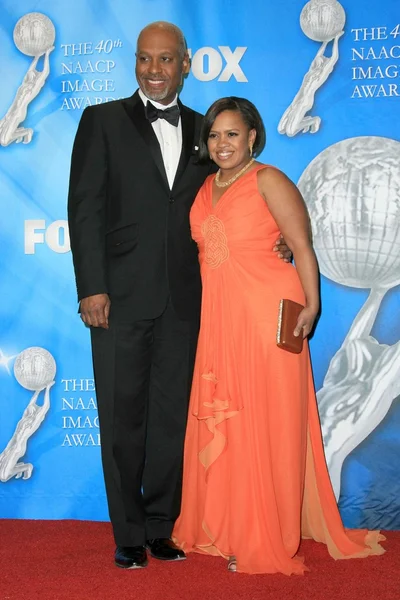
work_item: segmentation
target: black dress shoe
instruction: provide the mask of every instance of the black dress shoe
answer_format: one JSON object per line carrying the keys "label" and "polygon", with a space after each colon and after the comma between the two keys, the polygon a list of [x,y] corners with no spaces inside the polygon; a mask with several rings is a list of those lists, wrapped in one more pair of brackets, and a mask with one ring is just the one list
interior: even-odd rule
{"label": "black dress shoe", "polygon": [[168,538],[157,538],[155,539],[147,540],[146,545],[152,557],[160,560],[171,561],[177,561],[186,559],[185,553],[181,550]]}
{"label": "black dress shoe", "polygon": [[144,546],[139,546],[127,547],[117,546],[115,553],[115,565],[121,568],[130,569],[137,569],[146,567],[148,563],[146,550]]}

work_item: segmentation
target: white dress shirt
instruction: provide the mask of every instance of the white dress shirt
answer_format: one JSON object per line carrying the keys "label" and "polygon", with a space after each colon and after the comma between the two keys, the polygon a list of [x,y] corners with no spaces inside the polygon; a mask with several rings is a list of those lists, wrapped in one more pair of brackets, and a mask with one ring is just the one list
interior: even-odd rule
{"label": "white dress shirt", "polygon": [[[182,132],[181,117],[179,121],[177,128],[164,119],[158,119],[151,124],[158,140],[160,147],[167,176],[170,188],[172,188],[181,154],[182,144]],[[140,88],[139,95],[145,106],[149,101],[158,109],[164,110],[170,107],[177,105],[177,94],[174,100],[168,105],[164,105],[148,99]]]}

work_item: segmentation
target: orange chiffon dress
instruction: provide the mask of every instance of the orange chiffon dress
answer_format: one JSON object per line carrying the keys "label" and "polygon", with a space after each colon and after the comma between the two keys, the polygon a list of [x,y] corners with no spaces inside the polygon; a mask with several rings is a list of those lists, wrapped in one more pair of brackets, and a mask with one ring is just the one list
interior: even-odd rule
{"label": "orange chiffon dress", "polygon": [[310,538],[326,544],[329,552],[334,559],[362,557],[385,552],[378,542],[385,538],[377,532],[345,530],[340,517],[326,466],[307,342],[299,356],[277,348],[276,339],[279,300],[286,297],[304,304],[304,294],[295,267],[278,259],[272,249],[280,231],[257,187],[257,172],[266,165],[258,165],[231,185],[212,208],[212,187],[214,175],[209,176],[195,199],[190,216],[192,236],[198,245],[203,289],[201,323],[191,396],[185,445],[182,510],[173,532],[173,539],[186,552],[197,552],[236,558],[238,572],[300,574],[306,570],[303,560],[297,555],[301,538]]}

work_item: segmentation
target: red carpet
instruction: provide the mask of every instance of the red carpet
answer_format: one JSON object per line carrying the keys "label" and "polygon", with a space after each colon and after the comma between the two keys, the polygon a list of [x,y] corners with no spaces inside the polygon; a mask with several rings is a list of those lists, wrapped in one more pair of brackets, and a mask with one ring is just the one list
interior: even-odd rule
{"label": "red carpet", "polygon": [[141,571],[126,571],[114,567],[112,559],[114,547],[109,524],[72,521],[50,521],[0,520],[0,600],[137,600],[239,600],[400,600],[400,532],[387,532],[386,554],[380,557],[373,557],[363,560],[333,561],[328,555],[323,545],[308,541],[303,543],[302,552],[311,571],[304,576],[263,575],[253,576],[228,573],[224,559],[195,555],[180,563],[167,563],[151,560],[148,567]]}

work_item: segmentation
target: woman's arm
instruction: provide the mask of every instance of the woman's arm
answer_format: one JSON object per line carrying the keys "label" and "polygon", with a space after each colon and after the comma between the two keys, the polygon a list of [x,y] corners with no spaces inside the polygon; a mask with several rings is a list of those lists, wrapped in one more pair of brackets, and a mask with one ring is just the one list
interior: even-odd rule
{"label": "woman's arm", "polygon": [[311,241],[311,230],[309,216],[303,199],[297,187],[279,170],[268,167],[258,172],[258,182],[259,190],[266,202],[270,211],[292,252],[301,283],[306,297],[306,305],[299,317],[295,332],[297,336],[303,329],[303,337],[307,336],[312,328],[319,309],[319,276],[317,262]]}

